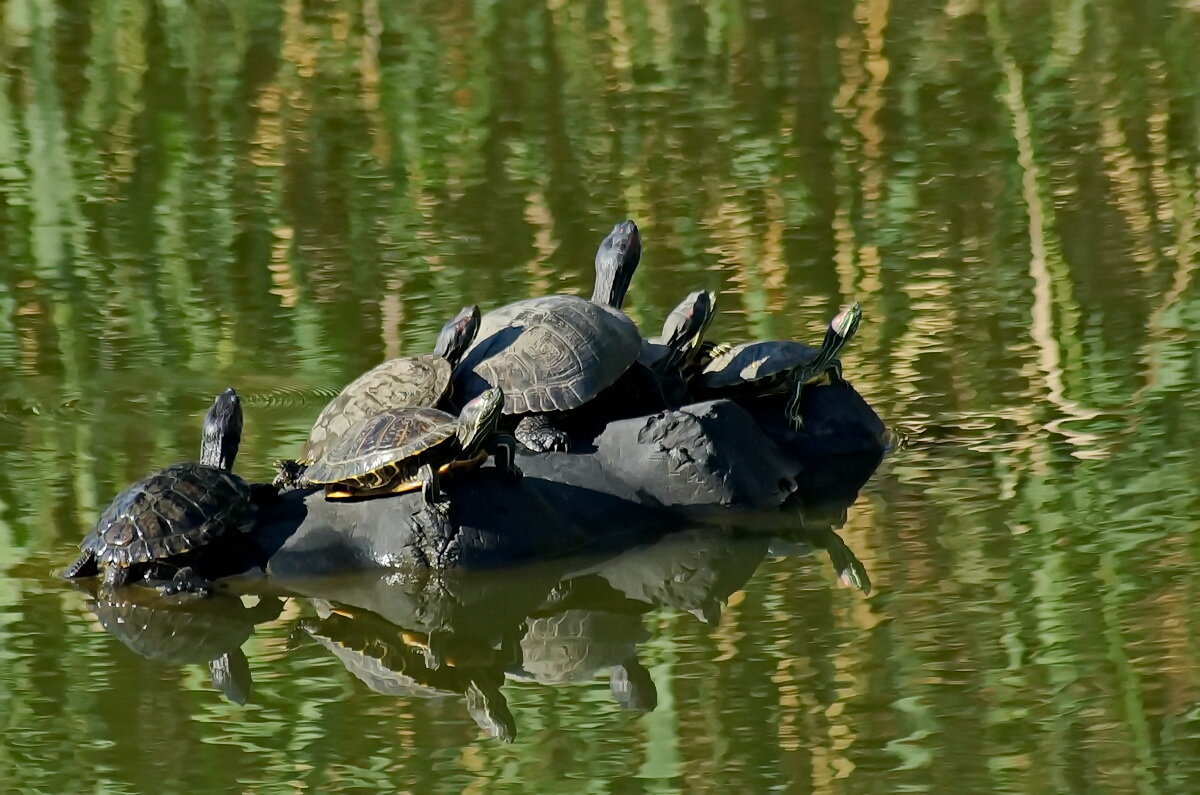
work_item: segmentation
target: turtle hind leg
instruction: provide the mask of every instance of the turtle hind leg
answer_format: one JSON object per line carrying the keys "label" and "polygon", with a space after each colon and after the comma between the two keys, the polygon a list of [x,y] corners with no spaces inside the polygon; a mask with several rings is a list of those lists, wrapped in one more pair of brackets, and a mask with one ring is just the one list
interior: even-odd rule
{"label": "turtle hind leg", "polygon": [[91,552],[83,552],[64,572],[62,576],[67,579],[94,576],[99,574],[99,567],[95,557]]}
{"label": "turtle hind leg", "polygon": [[521,419],[514,432],[517,440],[533,452],[566,451],[570,448],[570,437],[563,431],[554,427],[549,418],[546,414],[530,414]]}
{"label": "turtle hind leg", "polygon": [[421,489],[423,498],[426,505],[431,506],[435,505],[439,501],[440,493],[440,487],[439,468],[430,463],[426,463],[419,468],[418,477],[421,482]]}

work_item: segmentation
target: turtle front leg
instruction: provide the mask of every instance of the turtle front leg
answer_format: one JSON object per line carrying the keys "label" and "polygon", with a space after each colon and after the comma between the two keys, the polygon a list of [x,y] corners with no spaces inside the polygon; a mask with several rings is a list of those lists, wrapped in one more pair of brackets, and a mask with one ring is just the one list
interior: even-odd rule
{"label": "turtle front leg", "polygon": [[129,576],[129,569],[123,566],[112,564],[105,566],[104,578],[99,591],[103,594],[109,594],[125,585]]}
{"label": "turtle front leg", "polygon": [[785,409],[785,414],[791,427],[798,432],[803,430],[804,424],[802,413],[802,399],[805,386],[805,380],[794,375],[790,386],[789,397]]}
{"label": "turtle front leg", "polygon": [[212,584],[199,575],[190,567],[185,566],[179,569],[171,579],[159,586],[160,592],[164,595],[191,594],[198,596],[210,596]]}
{"label": "turtle front leg", "polygon": [[515,429],[515,436],[518,441],[533,452],[566,451],[570,448],[570,437],[563,431],[554,427],[548,415],[544,414],[530,414],[522,418]]}
{"label": "turtle front leg", "polygon": [[429,506],[434,506],[438,501],[440,494],[439,468],[429,463],[425,463],[418,472],[418,477],[422,484],[422,495],[425,503]]}
{"label": "turtle front leg", "polygon": [[510,478],[518,480],[524,475],[515,462],[516,441],[513,437],[506,434],[499,434],[494,437],[489,446],[489,451],[494,455],[497,468]]}
{"label": "turtle front leg", "polygon": [[844,385],[846,382],[843,376],[842,365],[839,359],[832,359],[826,372],[829,385]]}

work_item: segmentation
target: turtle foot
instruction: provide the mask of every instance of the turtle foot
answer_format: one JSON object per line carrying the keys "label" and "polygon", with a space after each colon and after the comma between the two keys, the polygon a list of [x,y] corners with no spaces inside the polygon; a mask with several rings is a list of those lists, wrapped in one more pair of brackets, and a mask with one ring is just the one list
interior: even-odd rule
{"label": "turtle foot", "polygon": [[522,419],[515,430],[515,436],[520,443],[533,452],[567,451],[570,446],[570,437],[563,431],[553,427],[544,415],[530,415]]}
{"label": "turtle foot", "polygon": [[296,461],[290,460],[281,460],[274,462],[277,474],[272,483],[275,488],[282,490],[292,490],[300,488],[300,483],[307,466]]}
{"label": "turtle foot", "polygon": [[189,567],[185,567],[178,570],[172,579],[159,586],[160,592],[164,595],[190,594],[206,598],[211,594],[211,584],[197,574]]}

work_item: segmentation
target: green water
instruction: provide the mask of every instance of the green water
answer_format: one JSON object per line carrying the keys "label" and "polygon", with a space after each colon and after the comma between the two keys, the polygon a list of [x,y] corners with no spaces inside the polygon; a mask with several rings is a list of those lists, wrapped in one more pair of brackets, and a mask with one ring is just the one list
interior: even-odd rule
{"label": "green water", "polygon": [[[542,791],[1193,792],[1200,790],[1200,285],[1200,7],[1187,0],[712,2],[510,2],[0,0],[0,782],[10,791],[538,790]],[[449,609],[496,632],[497,642],[456,652],[496,678],[518,734],[511,745],[485,736],[458,691],[375,693],[317,638],[340,618],[319,600],[248,598],[212,619],[243,642],[254,689],[244,707],[221,696],[203,664],[144,660],[104,630],[83,595],[54,578],[111,495],[154,468],[195,455],[198,421],[214,393],[232,383],[248,403],[241,472],[264,478],[273,459],[293,453],[327,397],[382,357],[428,349],[443,320],[468,301],[490,306],[532,293],[589,291],[593,248],[616,220],[636,219],[646,244],[627,310],[651,330],[685,291],[720,291],[715,338],[815,338],[838,306],[860,300],[866,320],[844,358],[847,376],[903,439],[850,508],[842,535],[871,571],[871,595],[840,587],[824,557],[704,538],[652,553],[663,568],[638,580],[613,562],[585,561],[454,584],[401,584],[415,606],[408,641],[377,646],[420,668],[420,618]],[[609,689],[609,667],[634,654],[653,682],[654,710],[626,709]],[[561,660],[538,676],[511,664],[517,649]],[[707,578],[696,600],[669,597],[678,577]],[[556,594],[553,583],[571,566],[587,594]],[[558,621],[552,642],[521,634]]]}

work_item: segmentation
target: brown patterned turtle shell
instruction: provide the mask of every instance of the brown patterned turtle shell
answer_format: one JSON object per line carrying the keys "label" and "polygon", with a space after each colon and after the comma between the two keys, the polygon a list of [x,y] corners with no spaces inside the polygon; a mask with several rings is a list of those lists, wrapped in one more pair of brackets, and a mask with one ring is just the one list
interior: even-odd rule
{"label": "brown patterned turtle shell", "polygon": [[457,435],[458,419],[450,414],[428,407],[408,407],[386,410],[357,423],[339,438],[303,474],[303,485],[346,484],[359,489],[375,489],[394,483],[416,482],[418,471],[426,462],[441,465],[451,463],[459,451]]}
{"label": "brown patterned turtle shell", "polygon": [[455,398],[464,403],[493,385],[504,390],[504,414],[523,414],[571,410],[584,405],[618,380],[638,358],[643,343],[636,324],[620,311],[576,296],[558,295],[519,301],[485,314],[476,341],[454,373]]}
{"label": "brown patterned turtle shell", "polygon": [[322,411],[316,420],[301,453],[301,462],[312,462],[319,458],[355,424],[389,409],[416,406],[434,406],[441,400],[450,383],[452,367],[444,357],[432,354],[390,359],[368,371],[345,387]]}
{"label": "brown patterned turtle shell", "polygon": [[241,529],[252,517],[251,489],[245,480],[222,469],[197,463],[181,463],[169,467],[138,482],[116,497],[81,544],[84,553],[91,553],[99,564],[126,567],[179,555],[204,546],[228,532]]}

